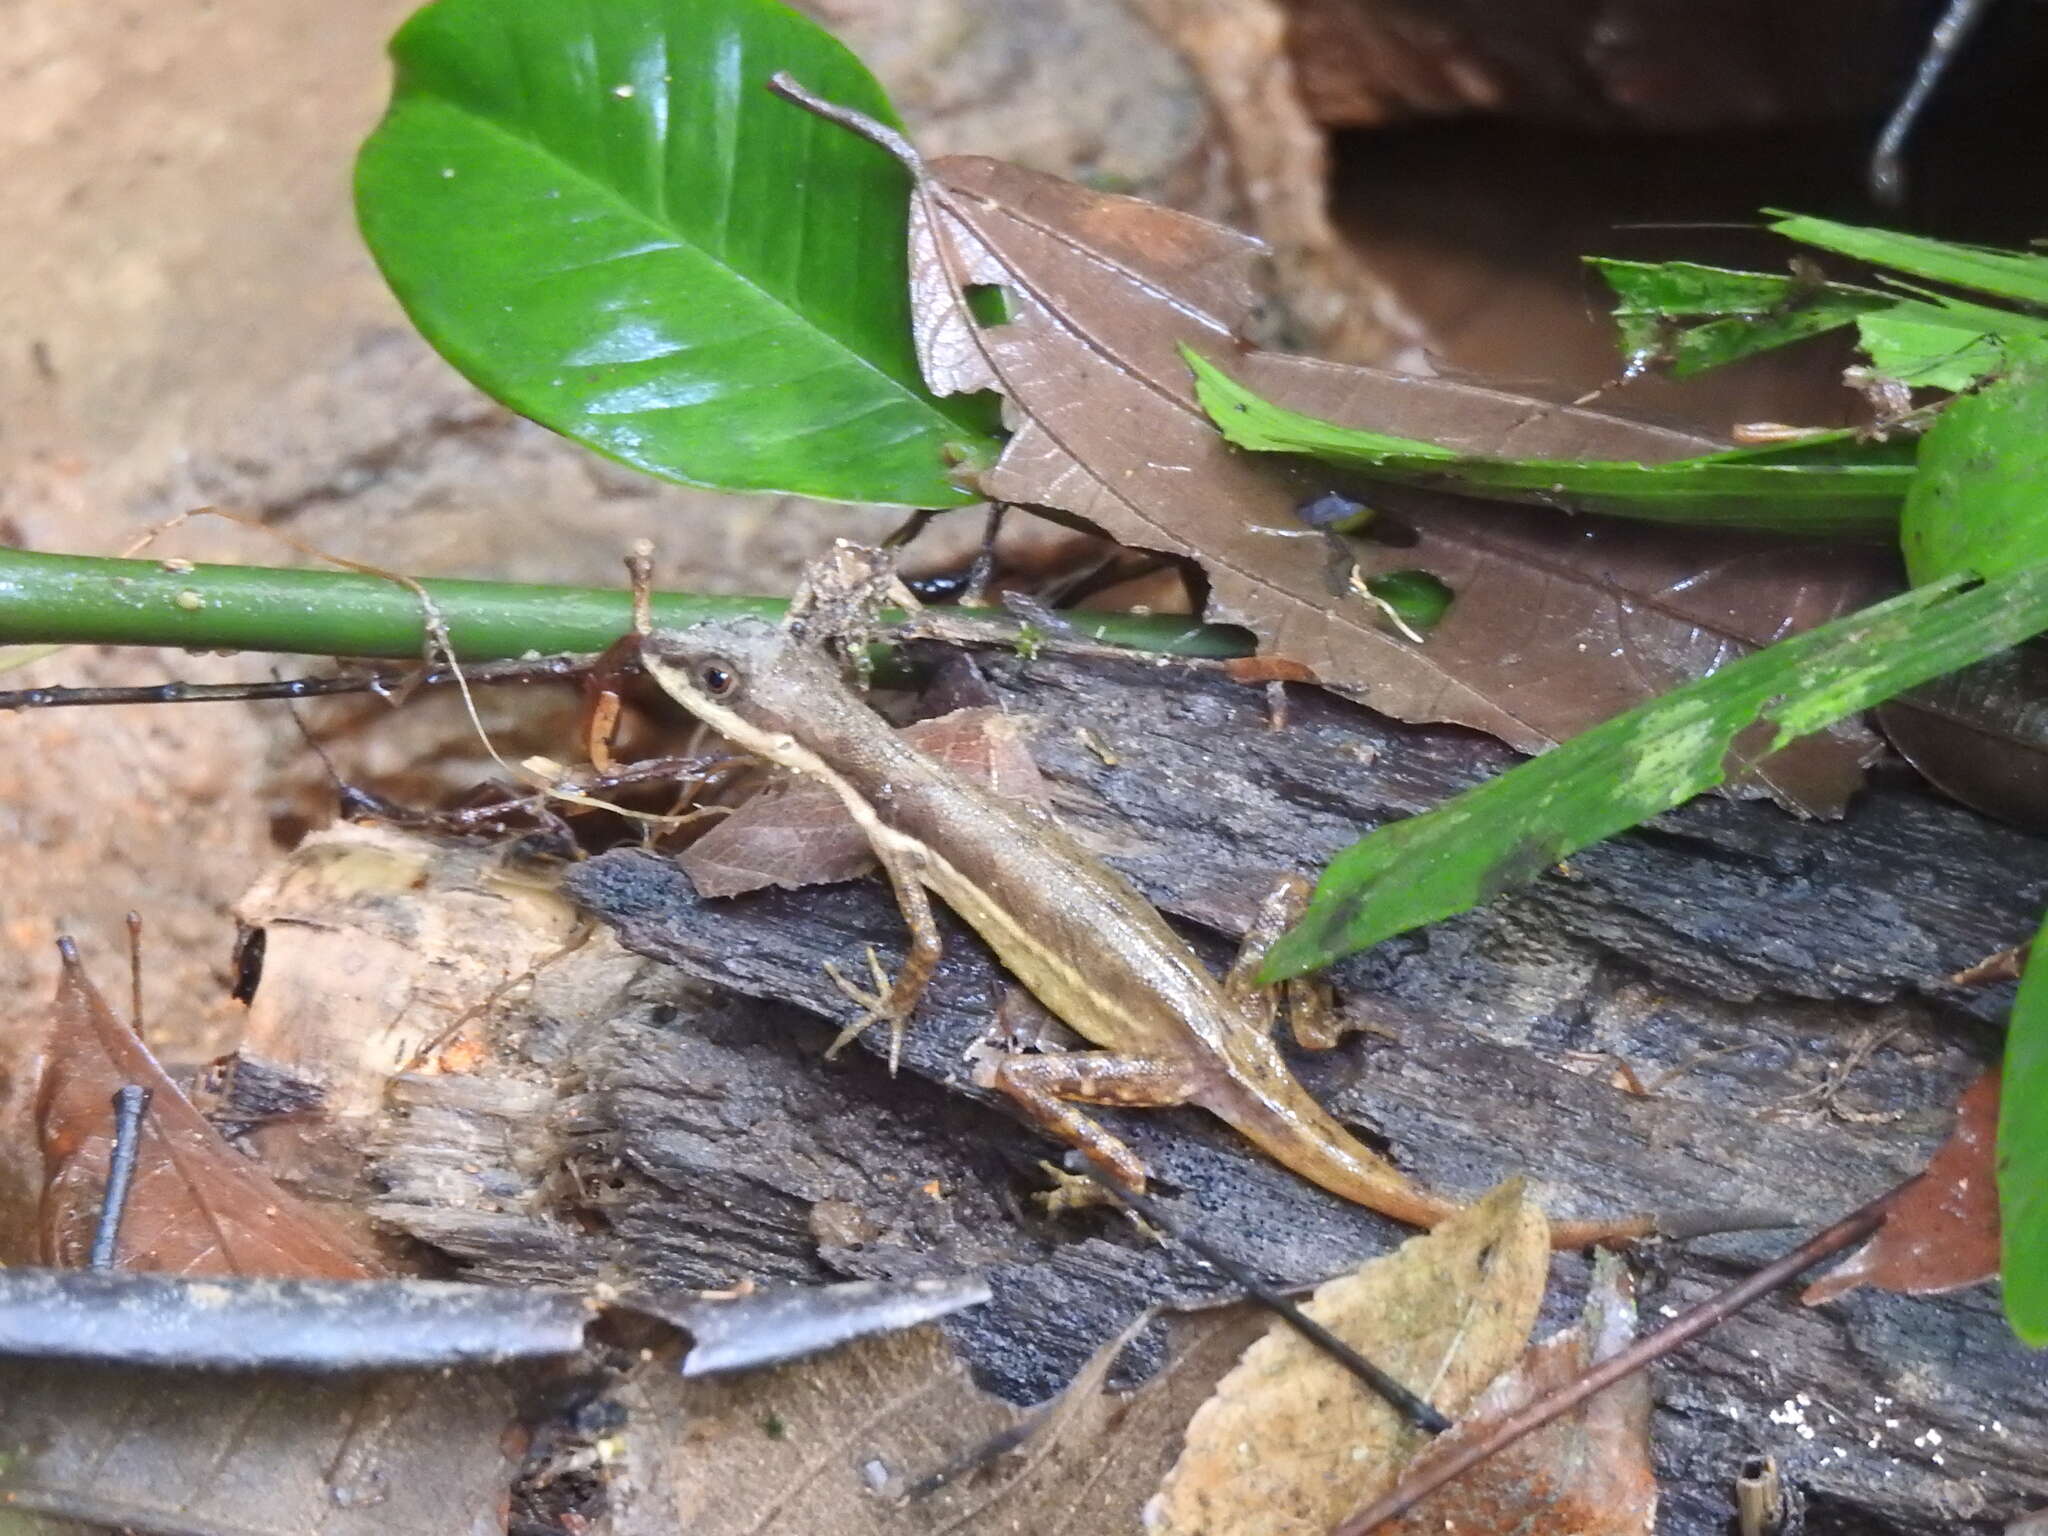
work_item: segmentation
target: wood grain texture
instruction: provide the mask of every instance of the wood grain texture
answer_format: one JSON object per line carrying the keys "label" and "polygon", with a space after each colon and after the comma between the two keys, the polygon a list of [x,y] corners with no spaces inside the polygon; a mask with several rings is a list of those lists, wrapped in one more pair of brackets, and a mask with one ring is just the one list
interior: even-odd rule
{"label": "wood grain texture", "polygon": [[[1946,1131],[1946,1109],[1994,1046],[2007,995],[1954,989],[1942,977],[2025,934],[2048,893],[2048,845],[1902,787],[1875,787],[1836,824],[1801,823],[1765,805],[1705,801],[1588,853],[1522,895],[1357,958],[1336,974],[1348,1017],[1395,1029],[1297,1063],[1312,1092],[1432,1187],[1475,1192],[1523,1168],[1552,1212],[1771,1204],[1814,1226],[1914,1170]],[[508,1046],[557,1083],[551,1107],[524,1081],[519,1104],[482,1121],[488,1086],[419,1079],[375,1155],[391,1190],[378,1215],[447,1248],[480,1275],[614,1268],[697,1283],[926,1273],[970,1263],[990,1269],[996,1303],[947,1325],[981,1380],[1020,1400],[1046,1395],[1148,1300],[1212,1295],[1213,1280],[1103,1214],[1048,1224],[1022,1201],[1045,1145],[971,1097],[961,1053],[986,1029],[1004,979],[959,925],[893,1083],[873,1058],[817,1059],[847,1005],[819,970],[870,943],[900,954],[901,924],[879,882],[703,903],[671,862],[625,851],[577,868],[569,887],[660,968],[609,960],[610,992],[543,1006],[508,1030]],[[1657,1372],[1655,1440],[1667,1532],[1721,1531],[1742,1457],[1776,1454],[1820,1531],[1889,1533],[1979,1530],[2048,1501],[2048,1364],[2011,1341],[1988,1288],[1920,1301],[1864,1291],[1811,1311],[1786,1295],[1727,1325]],[[1287,731],[1268,728],[1262,691],[1177,667],[998,659],[983,670],[1027,736],[1067,823],[1175,914],[1230,931],[1274,868],[1311,868],[1371,822],[1420,810],[1508,757],[1467,731],[1405,727],[1302,689]],[[1162,1204],[1278,1278],[1318,1279],[1398,1240],[1396,1228],[1291,1178],[1193,1111],[1109,1115],[1156,1171]],[[1790,1231],[1714,1238],[1658,1258],[1644,1279],[1644,1326],[1698,1300],[1795,1240]],[[1570,1317],[1584,1266],[1563,1258],[1550,1323]],[[1685,1068],[1647,1098],[1614,1085],[1615,1056],[1648,1082]],[[1826,1113],[1813,1106],[1832,1073],[1874,1041]],[[477,1167],[457,1196],[422,1170]],[[1161,1358],[1156,1338],[1126,1357],[1133,1372]],[[1074,734],[1083,726],[1115,752],[1112,768]],[[538,1265],[533,1223],[555,1235]],[[1228,945],[1189,929],[1219,963]]]}

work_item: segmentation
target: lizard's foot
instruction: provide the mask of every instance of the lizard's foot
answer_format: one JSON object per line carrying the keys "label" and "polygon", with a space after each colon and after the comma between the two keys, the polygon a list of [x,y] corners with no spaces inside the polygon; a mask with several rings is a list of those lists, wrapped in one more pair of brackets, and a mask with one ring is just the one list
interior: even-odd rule
{"label": "lizard's foot", "polygon": [[1047,1160],[1039,1160],[1038,1166],[1052,1182],[1052,1187],[1034,1194],[1032,1198],[1049,1217],[1104,1206],[1115,1206],[1116,1202],[1098,1181],[1085,1175],[1072,1173]]}
{"label": "lizard's foot", "polygon": [[889,1069],[892,1076],[897,1073],[903,1040],[908,1024],[909,1012],[895,1005],[895,988],[873,945],[866,947],[866,957],[875,990],[869,991],[846,978],[836,965],[828,961],[822,967],[839,991],[863,1010],[860,1016],[842,1029],[825,1053],[826,1059],[831,1060],[875,1022],[887,1020],[891,1028]]}

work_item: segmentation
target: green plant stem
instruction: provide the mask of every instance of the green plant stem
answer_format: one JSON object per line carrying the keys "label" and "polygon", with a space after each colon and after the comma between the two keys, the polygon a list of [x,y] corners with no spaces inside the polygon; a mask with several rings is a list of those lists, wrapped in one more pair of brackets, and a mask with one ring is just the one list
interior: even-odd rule
{"label": "green plant stem", "polygon": [[[106,644],[378,658],[420,659],[425,649],[426,617],[419,595],[400,582],[357,573],[228,565],[168,566],[163,562],[0,550],[0,644]],[[443,621],[458,659],[469,662],[604,649],[631,628],[631,604],[626,590],[434,579],[419,582]],[[1185,617],[1076,612],[1065,614],[1082,638],[1156,653],[1217,658],[1249,654],[1249,636],[1231,627],[1205,625]],[[666,628],[745,612],[778,617],[787,604],[772,598],[655,595],[654,622]]]}

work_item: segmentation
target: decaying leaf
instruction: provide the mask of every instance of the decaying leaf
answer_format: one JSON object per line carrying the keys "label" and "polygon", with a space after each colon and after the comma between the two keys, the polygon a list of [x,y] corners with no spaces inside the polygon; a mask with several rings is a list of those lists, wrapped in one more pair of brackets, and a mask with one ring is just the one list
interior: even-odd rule
{"label": "decaying leaf", "polygon": [[1879,707],[1877,720],[1894,747],[1936,787],[1971,807],[2034,831],[2048,830],[2048,651],[2029,643],[1930,682]]}
{"label": "decaying leaf", "polygon": [[513,1385],[497,1371],[316,1378],[292,1373],[146,1372],[66,1361],[0,1361],[0,1508],[191,1536],[503,1536],[507,1494],[518,1459]]}
{"label": "decaying leaf", "polygon": [[2000,1073],[1994,1069],[1978,1077],[1958,1100],[1956,1127],[1931,1158],[1924,1176],[1897,1200],[1876,1235],[1839,1265],[1806,1288],[1801,1299],[1814,1306],[1866,1284],[1905,1294],[1931,1294],[1967,1287],[1997,1276],[2000,1263],[2000,1220],[1994,1162],[2000,1095]]}
{"label": "decaying leaf", "polygon": [[[1007,399],[1015,436],[979,484],[989,497],[1067,512],[1125,544],[1198,558],[1212,584],[1208,617],[1250,627],[1264,650],[1307,665],[1321,682],[1401,719],[1465,723],[1534,752],[1781,634],[1836,616],[1876,591],[1882,567],[1865,558],[1716,533],[1706,540],[1543,511],[1480,508],[1419,494],[1374,504],[1402,508],[1357,549],[1363,576],[1421,568],[1453,590],[1451,609],[1422,645],[1404,637],[1330,568],[1327,545],[1296,514],[1337,472],[1254,462],[1225,445],[1198,408],[1181,344],[1212,357],[1257,394],[1287,408],[1479,454],[1662,461],[1713,447],[1693,436],[1461,384],[1244,350],[1237,339],[1252,315],[1257,241],[1197,218],[988,159],[954,156],[916,165],[911,223],[914,310],[925,377],[938,393],[996,389]],[[1837,809],[1854,785],[1868,737],[1851,728],[1796,745],[1759,770],[1761,782],[1787,803],[1815,813]]]}
{"label": "decaying leaf", "polygon": [[[867,840],[832,789],[806,778],[777,780],[695,842],[678,857],[701,896],[716,899],[770,886],[793,888],[855,879],[876,868]],[[1014,724],[997,709],[977,706],[911,724],[899,733],[904,740],[1007,799],[1045,806],[1050,794]]]}
{"label": "decaying leaf", "polygon": [[46,1174],[39,1230],[42,1261],[59,1267],[83,1267],[91,1253],[114,1143],[113,1095],[127,1085],[141,1086],[151,1095],[138,1134],[135,1170],[119,1229],[117,1267],[174,1273],[356,1278],[378,1273],[380,1264],[331,1219],[300,1202],[222,1138],[182,1094],[133,1031],[115,1018],[67,944],[55,1005],[56,1020],[34,1107]]}
{"label": "decaying leaf", "polygon": [[[1655,1525],[1657,1487],[1650,1457],[1651,1398],[1648,1375],[1639,1371],[1596,1396],[1577,1411],[1507,1446],[1385,1528],[1389,1536],[1441,1536],[1454,1532],[1513,1531],[1518,1536],[1649,1536]],[[1580,1322],[1534,1345],[1519,1364],[1489,1385],[1455,1427],[1420,1450],[1406,1471],[1418,1472],[1490,1431],[1499,1421],[1546,1393],[1569,1384],[1628,1344],[1635,1332],[1636,1312],[1629,1274],[1620,1258],[1601,1252]]]}
{"label": "decaying leaf", "polygon": [[[1139,1510],[1170,1462],[1182,1430],[1221,1374],[1265,1325],[1265,1316],[1244,1307],[1169,1319],[1170,1354],[1160,1371],[1133,1392],[1106,1392],[1103,1385],[1126,1340],[1104,1346],[1057,1400],[1022,1410],[979,1389],[936,1327],[865,1341],[808,1364],[697,1384],[642,1371],[633,1384],[624,1469],[632,1491],[614,1500],[616,1536],[930,1536],[990,1531],[1057,1531],[1063,1536],[1126,1536],[1137,1528]],[[758,1490],[758,1496],[731,1498],[734,1489]]]}
{"label": "decaying leaf", "polygon": [[[1146,1529],[1158,1536],[1322,1536],[1343,1516],[1388,1488],[1424,1438],[1382,1400],[1367,1393],[1343,1368],[1291,1330],[1276,1323],[1244,1356],[1190,1423],[1183,1452],[1146,1512]],[[1517,1180],[1510,1180],[1458,1216],[1316,1292],[1304,1310],[1449,1415],[1459,1415],[1491,1381],[1523,1354],[1540,1305],[1548,1266],[1548,1224]]]}

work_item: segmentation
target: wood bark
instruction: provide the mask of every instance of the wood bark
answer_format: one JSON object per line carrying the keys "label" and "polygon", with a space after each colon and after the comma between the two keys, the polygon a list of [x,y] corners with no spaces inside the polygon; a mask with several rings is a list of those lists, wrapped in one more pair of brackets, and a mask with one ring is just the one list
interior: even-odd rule
{"label": "wood bark", "polygon": [[[1901,782],[1873,784],[1840,823],[1800,822],[1769,806],[1708,799],[1583,854],[1524,892],[1351,960],[1333,973],[1347,1018],[1372,1030],[1298,1064],[1316,1095],[1431,1187],[1475,1193],[1508,1172],[1529,1170],[1553,1213],[1773,1207],[1810,1230],[1922,1165],[1959,1090],[1993,1052],[2010,989],[1963,990],[1946,976],[2027,934],[2048,895],[2048,842],[2009,831]],[[655,966],[632,971],[588,1018],[541,1008],[506,1045],[535,1070],[504,1090],[459,1079],[409,1079],[377,1157],[382,1219],[442,1247],[482,1275],[541,1279],[601,1266],[693,1284],[990,1270],[997,1302],[949,1325],[982,1382],[1020,1401],[1048,1394],[1144,1303],[1215,1296],[1215,1277],[1106,1212],[1051,1222],[1024,1200],[1047,1148],[969,1088],[963,1053],[984,1033],[1006,983],[985,950],[957,924],[894,1081],[872,1057],[821,1063],[818,1049],[850,1009],[821,966],[901,953],[901,922],[879,881],[702,902],[669,859],[630,849],[575,867],[567,888]],[[1816,1532],[1984,1532],[2048,1500],[2048,1361],[2011,1339],[1990,1287],[1925,1300],[1860,1291],[1818,1310],[1778,1296],[1661,1365],[1654,1378],[1664,1531],[1725,1530],[1744,1458],[1775,1455]],[[1417,811],[1506,764],[1510,754],[1469,732],[1403,727],[1312,690],[1294,690],[1285,728],[1271,726],[1264,693],[1185,666],[995,658],[982,671],[1031,744],[1066,822],[1178,918],[1218,964],[1273,871],[1311,870],[1373,823]],[[1303,1184],[1196,1111],[1105,1114],[1149,1162],[1165,1209],[1277,1279],[1313,1280],[1399,1241],[1398,1228]],[[1648,1254],[1645,1326],[1704,1297],[1798,1238],[1788,1230],[1718,1236]],[[1566,1258],[1552,1309],[1569,1317],[1584,1265]],[[1650,1094],[1620,1086],[1624,1061]]]}

